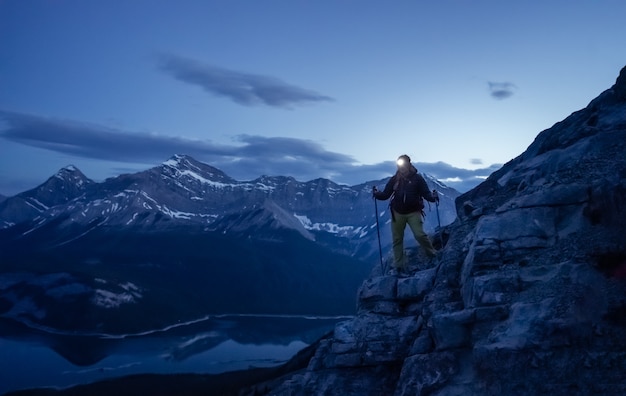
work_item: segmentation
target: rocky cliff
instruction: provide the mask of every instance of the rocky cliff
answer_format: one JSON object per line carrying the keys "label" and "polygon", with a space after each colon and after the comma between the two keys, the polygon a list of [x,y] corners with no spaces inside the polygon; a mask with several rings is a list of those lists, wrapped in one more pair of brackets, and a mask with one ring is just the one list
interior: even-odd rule
{"label": "rocky cliff", "polygon": [[458,219],[444,230],[449,239],[435,261],[426,265],[413,260],[413,275],[402,278],[383,275],[377,267],[358,291],[357,316],[336,326],[333,333],[321,341],[306,370],[294,374],[275,385],[265,384],[254,389],[274,395],[429,395],[626,394],[626,173],[626,67],[614,85],[584,108],[539,134],[529,148],[473,190],[456,199]]}

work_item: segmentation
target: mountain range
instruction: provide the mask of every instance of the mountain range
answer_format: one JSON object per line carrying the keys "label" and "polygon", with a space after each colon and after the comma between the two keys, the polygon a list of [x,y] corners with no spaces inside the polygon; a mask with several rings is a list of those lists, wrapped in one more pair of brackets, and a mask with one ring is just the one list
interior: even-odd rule
{"label": "mountain range", "polygon": [[[351,186],[339,185],[323,178],[302,183],[290,177],[261,177],[252,181],[237,181],[218,169],[185,155],[176,155],[160,165],[139,173],[122,175],[99,183],[92,181],[73,165],[63,168],[38,187],[4,199],[0,204],[0,275],[3,286],[0,290],[0,314],[37,326],[89,331],[119,331],[140,330],[144,326],[165,326],[174,321],[187,320],[210,313],[253,313],[344,314],[353,312],[355,291],[381,254],[390,251],[389,215],[386,204],[380,203],[378,230],[371,190],[374,185],[382,188],[388,179]],[[459,193],[424,174],[430,187],[440,191],[441,203],[427,211],[425,229],[431,232],[455,219],[454,200]],[[379,253],[377,238],[380,234],[382,249]]]}

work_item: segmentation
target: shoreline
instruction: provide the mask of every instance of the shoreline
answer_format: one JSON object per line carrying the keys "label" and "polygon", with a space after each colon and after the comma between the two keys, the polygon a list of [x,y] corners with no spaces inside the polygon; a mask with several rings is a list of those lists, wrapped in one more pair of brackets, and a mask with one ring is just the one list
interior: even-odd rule
{"label": "shoreline", "polygon": [[140,394],[153,394],[178,396],[182,395],[193,396],[222,395],[220,396],[239,395],[244,390],[247,394],[270,389],[281,378],[289,374],[305,369],[321,341],[333,333],[330,331],[313,343],[300,351],[285,363],[270,367],[252,367],[248,369],[231,371],[217,374],[136,374],[106,379],[89,383],[60,388],[45,387],[37,388],[29,388],[7,392],[2,396],[70,396],[83,395],[98,396],[102,395],[133,396]]}

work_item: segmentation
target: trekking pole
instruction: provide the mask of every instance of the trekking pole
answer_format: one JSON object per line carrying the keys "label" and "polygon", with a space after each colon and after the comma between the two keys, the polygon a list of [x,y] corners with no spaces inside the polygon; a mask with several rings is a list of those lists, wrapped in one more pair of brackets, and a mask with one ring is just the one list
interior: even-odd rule
{"label": "trekking pole", "polygon": [[[439,210],[439,201],[438,194],[435,202],[436,206],[437,217],[438,223],[438,228],[440,239],[441,245],[442,250],[443,248],[443,244],[444,246],[442,233],[441,226]],[[433,190],[433,194],[437,194],[436,191],[437,190]]]}
{"label": "trekking pole", "polygon": [[[379,216],[377,206],[377,200],[374,196],[375,210],[376,223],[378,239],[379,252],[381,271],[381,275],[385,276],[384,275],[384,269],[382,255],[382,251],[380,235],[379,222],[378,218]],[[376,186],[374,186],[373,189],[373,193],[376,192]]]}
{"label": "trekking pole", "polygon": [[441,227],[439,211],[439,200],[436,200],[436,208],[438,223],[438,228],[440,229]]}

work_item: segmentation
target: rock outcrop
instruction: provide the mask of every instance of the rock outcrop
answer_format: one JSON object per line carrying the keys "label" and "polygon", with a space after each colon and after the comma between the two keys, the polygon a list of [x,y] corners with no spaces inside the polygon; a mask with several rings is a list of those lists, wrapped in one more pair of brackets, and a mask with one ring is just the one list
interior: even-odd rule
{"label": "rock outcrop", "polygon": [[291,375],[268,392],[273,395],[506,395],[549,394],[555,395],[626,394],[626,201],[626,67],[615,84],[584,108],[539,134],[526,151],[490,176],[483,184],[456,199],[458,219],[443,230],[448,242],[435,260],[426,264],[413,259],[412,275],[402,278],[386,276],[376,267],[358,291],[357,317],[337,325],[333,333],[321,341],[306,370]]}

